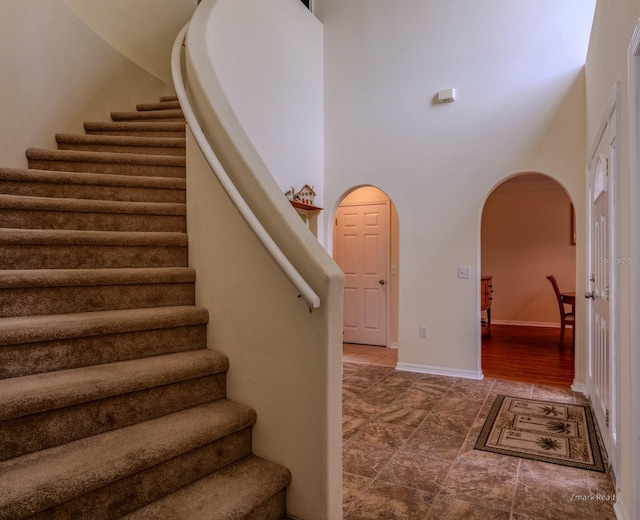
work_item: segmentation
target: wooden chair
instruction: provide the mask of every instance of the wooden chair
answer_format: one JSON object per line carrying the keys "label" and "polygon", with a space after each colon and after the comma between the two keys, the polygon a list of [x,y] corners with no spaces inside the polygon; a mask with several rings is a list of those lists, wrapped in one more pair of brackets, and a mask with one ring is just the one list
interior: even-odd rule
{"label": "wooden chair", "polygon": [[[572,328],[572,345],[575,346],[575,313],[574,309],[575,297],[570,301],[566,301],[561,292],[555,277],[552,274],[546,277],[552,285],[555,293],[559,308],[561,323],[561,328],[559,346],[562,347],[563,343],[566,325],[570,325]],[[571,310],[569,313],[565,309],[565,305],[571,305]]]}

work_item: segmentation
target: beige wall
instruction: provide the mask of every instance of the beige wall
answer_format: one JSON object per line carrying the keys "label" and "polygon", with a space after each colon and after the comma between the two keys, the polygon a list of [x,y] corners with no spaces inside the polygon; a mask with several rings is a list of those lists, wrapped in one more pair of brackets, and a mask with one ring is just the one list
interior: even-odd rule
{"label": "beige wall", "polygon": [[[190,136],[188,143],[187,221],[189,237],[189,265],[197,270],[196,304],[209,310],[208,346],[227,355],[230,365],[227,375],[227,395],[229,399],[253,407],[257,413],[257,422],[253,430],[252,449],[257,455],[285,466],[292,472],[292,482],[287,491],[287,512],[290,517],[311,520],[337,518],[341,509],[341,306],[332,305],[332,301],[341,302],[342,286],[327,279],[314,283],[314,289],[321,297],[321,306],[311,313],[282,272],[261,245],[227,197]],[[294,214],[297,232],[305,232],[298,217]]]}
{"label": "beige wall", "polygon": [[[347,192],[360,185],[376,185],[394,201],[400,221],[399,359],[403,368],[480,377],[479,285],[480,267],[480,220],[486,198],[501,181],[519,172],[541,172],[559,181],[575,202],[579,222],[577,256],[583,255],[580,236],[584,233],[585,103],[583,68],[594,2],[542,0],[532,3],[498,0],[491,2],[417,2],[409,0],[390,2],[315,0],[315,11],[325,28],[325,208],[336,207]],[[578,331],[576,379],[586,380],[583,331]],[[440,88],[457,88],[457,101],[440,105],[433,101]],[[458,266],[471,267],[471,280],[458,279]],[[577,266],[577,291],[585,290],[583,267]],[[429,325],[429,339],[419,337],[419,326]]]}
{"label": "beige wall", "polygon": [[[322,25],[299,0],[271,0],[265,3],[252,0],[236,0],[231,3],[220,2],[216,8],[221,15],[211,19],[208,45],[211,51],[219,81],[240,124],[283,193],[292,187],[297,191],[306,184],[313,187],[316,194],[315,205],[322,208],[324,201],[324,147],[323,36]],[[324,218],[318,220],[318,236],[322,242],[324,233]]]}
{"label": "beige wall", "polygon": [[173,43],[178,32],[191,17],[197,5],[198,0],[63,0],[66,5],[97,34],[101,36],[106,42],[139,66],[166,83],[171,84],[170,54]]}
{"label": "beige wall", "polygon": [[499,323],[509,323],[527,325],[558,326],[560,321],[557,301],[546,275],[555,275],[561,290],[575,291],[576,271],[576,247],[571,245],[570,200],[561,186],[547,177],[535,174],[523,174],[506,181],[493,191],[484,206],[481,231],[482,243],[482,273],[493,275],[493,288],[492,321]]}
{"label": "beige wall", "polygon": [[0,88],[3,98],[0,104],[0,118],[4,129],[0,143],[1,166],[26,167],[24,150],[29,147],[55,147],[55,132],[83,132],[82,123],[87,120],[108,120],[110,112],[116,110],[133,110],[137,103],[157,100],[165,90],[166,84],[139,67],[116,51],[78,19],[61,0],[3,0],[0,4]]}
{"label": "beige wall", "polygon": [[[227,390],[229,398],[255,407],[258,417],[253,438],[253,449],[256,454],[284,465],[292,471],[293,480],[287,491],[287,515],[306,520],[340,518],[342,510],[341,488],[341,384],[343,274],[290,205],[277,182],[240,123],[223,87],[212,56],[234,51],[221,36],[230,20],[242,20],[253,13],[244,0],[203,0],[190,26],[185,49],[188,92],[198,113],[199,121],[221,164],[248,205],[285,256],[320,297],[320,307],[310,312],[296,290],[258,241],[220,187],[192,143],[188,143],[187,224],[190,241],[190,265],[197,269],[196,302],[211,311],[209,326],[211,347],[226,354],[230,362]],[[281,21],[300,14],[301,2],[279,0],[268,4]],[[306,45],[321,50],[320,32],[310,32],[305,35]],[[266,6],[261,0],[250,0],[257,13]],[[268,120],[268,132],[279,132],[280,126]],[[283,52],[289,59],[296,54]],[[218,27],[213,38],[210,31]]]}
{"label": "beige wall", "polygon": [[[615,85],[619,85],[619,100],[617,110],[619,116],[618,131],[618,163],[616,195],[618,208],[618,242],[612,256],[618,258],[637,258],[637,223],[632,222],[633,206],[638,204],[637,194],[632,194],[632,176],[637,178],[639,172],[631,170],[630,158],[635,139],[630,131],[630,114],[634,107],[635,92],[630,92],[627,62],[627,52],[636,26],[640,17],[640,4],[634,0],[598,0],[586,66],[587,96],[587,143],[590,148],[594,145]],[[637,264],[621,263],[617,266],[618,280],[618,291],[613,299],[618,311],[617,316],[618,322],[614,332],[618,348],[618,359],[615,365],[617,390],[616,396],[619,401],[619,413],[618,436],[620,444],[620,468],[616,476],[619,489],[619,501],[616,508],[620,518],[635,520],[640,517],[639,493],[640,481],[638,474],[640,463],[639,447],[640,427],[639,420],[640,400],[637,382],[639,371],[637,334],[632,339],[631,330],[637,331],[638,295],[639,286],[632,287],[632,279],[637,283]]]}

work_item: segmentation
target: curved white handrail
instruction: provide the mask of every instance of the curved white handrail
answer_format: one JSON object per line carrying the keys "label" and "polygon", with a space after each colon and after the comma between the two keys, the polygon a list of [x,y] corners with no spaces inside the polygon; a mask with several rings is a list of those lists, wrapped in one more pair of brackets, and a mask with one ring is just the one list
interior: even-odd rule
{"label": "curved white handrail", "polygon": [[174,86],[184,114],[197,143],[205,158],[226,192],[251,229],[287,277],[297,289],[300,297],[304,299],[311,310],[320,306],[320,298],[291,263],[264,228],[233,183],[215,154],[203,132],[195,114],[189,102],[182,76],[182,49],[189,24],[188,22],[178,34],[174,43],[172,51],[171,64]]}

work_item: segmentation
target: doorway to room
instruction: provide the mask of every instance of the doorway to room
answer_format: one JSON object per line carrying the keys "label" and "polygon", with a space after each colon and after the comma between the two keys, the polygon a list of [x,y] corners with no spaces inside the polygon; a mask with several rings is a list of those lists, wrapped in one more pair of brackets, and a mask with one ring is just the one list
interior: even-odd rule
{"label": "doorway to room", "polygon": [[384,192],[373,186],[364,186],[354,190],[344,197],[335,214],[333,236],[333,256],[345,275],[343,335],[345,343],[398,348],[398,283],[399,275],[398,252],[398,217],[394,204]]}
{"label": "doorway to room", "polygon": [[[570,197],[559,183],[546,175],[535,173],[523,173],[505,180],[488,197],[483,210],[481,230],[481,274],[492,276],[493,291],[491,304],[492,318],[490,334],[483,334],[481,358],[484,376],[503,378],[536,383],[569,386],[573,383],[575,367],[575,352],[572,342],[574,331],[568,326],[561,345],[560,307],[553,288],[547,276],[554,275],[562,292],[568,293],[575,292],[576,272],[576,250],[575,217]],[[571,307],[565,306],[568,313]]]}

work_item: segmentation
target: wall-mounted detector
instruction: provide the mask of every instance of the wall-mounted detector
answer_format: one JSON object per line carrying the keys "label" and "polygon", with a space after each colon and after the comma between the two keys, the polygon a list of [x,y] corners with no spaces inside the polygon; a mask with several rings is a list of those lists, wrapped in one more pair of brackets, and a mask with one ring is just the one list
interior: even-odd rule
{"label": "wall-mounted detector", "polygon": [[452,102],[456,100],[456,88],[448,88],[450,89],[445,89],[438,91],[438,95],[437,97],[439,103],[443,103]]}

